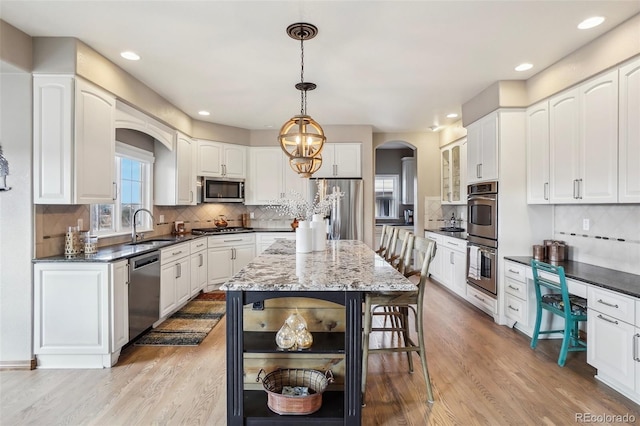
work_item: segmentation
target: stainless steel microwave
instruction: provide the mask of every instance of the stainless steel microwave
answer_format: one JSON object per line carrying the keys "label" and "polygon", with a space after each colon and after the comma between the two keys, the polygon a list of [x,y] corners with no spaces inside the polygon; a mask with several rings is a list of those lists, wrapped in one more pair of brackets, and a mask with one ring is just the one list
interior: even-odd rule
{"label": "stainless steel microwave", "polygon": [[201,177],[199,183],[201,187],[198,193],[200,195],[198,201],[204,203],[227,202],[244,202],[245,193],[244,190],[244,179],[226,179],[206,177]]}

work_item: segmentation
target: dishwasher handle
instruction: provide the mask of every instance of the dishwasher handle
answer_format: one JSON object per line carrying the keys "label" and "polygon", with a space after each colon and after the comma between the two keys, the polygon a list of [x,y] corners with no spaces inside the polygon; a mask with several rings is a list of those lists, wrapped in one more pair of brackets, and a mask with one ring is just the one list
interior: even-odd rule
{"label": "dishwasher handle", "polygon": [[131,259],[130,263],[132,266],[132,270],[138,270],[149,266],[159,262],[160,258],[159,252],[155,252],[146,255]]}

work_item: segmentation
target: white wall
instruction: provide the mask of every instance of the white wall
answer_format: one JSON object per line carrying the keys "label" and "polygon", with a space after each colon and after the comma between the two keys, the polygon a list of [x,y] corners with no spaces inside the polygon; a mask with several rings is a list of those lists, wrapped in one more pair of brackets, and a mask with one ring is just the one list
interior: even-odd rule
{"label": "white wall", "polygon": [[4,155],[9,163],[10,173],[7,179],[7,185],[13,188],[9,191],[0,191],[0,367],[19,366],[29,366],[32,356],[33,312],[33,296],[31,266],[33,239],[33,207],[31,203],[32,182],[31,178],[32,142],[32,79],[30,74],[22,72],[7,72],[3,71],[0,75],[0,140]]}

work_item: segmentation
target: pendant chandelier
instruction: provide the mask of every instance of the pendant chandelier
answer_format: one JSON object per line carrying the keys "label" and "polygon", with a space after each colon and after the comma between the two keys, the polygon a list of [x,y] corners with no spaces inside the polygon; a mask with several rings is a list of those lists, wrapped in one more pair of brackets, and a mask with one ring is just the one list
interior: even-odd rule
{"label": "pendant chandelier", "polygon": [[314,38],[318,31],[316,26],[306,23],[295,23],[287,27],[287,35],[296,40],[300,40],[301,54],[301,63],[300,82],[295,85],[296,89],[300,91],[301,97],[301,105],[300,114],[294,116],[283,125],[279,133],[278,140],[283,151],[287,154],[291,168],[303,177],[308,178],[319,169],[322,163],[321,153],[326,139],[322,127],[306,113],[307,92],[316,88],[316,84],[304,81],[304,41]]}

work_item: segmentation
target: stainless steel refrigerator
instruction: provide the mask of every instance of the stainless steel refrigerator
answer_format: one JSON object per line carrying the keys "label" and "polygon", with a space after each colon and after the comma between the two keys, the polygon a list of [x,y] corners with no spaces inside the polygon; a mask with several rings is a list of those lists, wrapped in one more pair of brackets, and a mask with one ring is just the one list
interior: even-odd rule
{"label": "stainless steel refrigerator", "polygon": [[328,228],[327,230],[329,239],[338,239],[363,240],[363,222],[364,218],[363,209],[363,184],[362,179],[320,179],[313,178],[309,180],[309,193],[312,200],[316,199],[316,195],[320,190],[320,198],[335,191],[344,192],[344,196],[332,206],[328,215]]}

